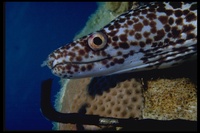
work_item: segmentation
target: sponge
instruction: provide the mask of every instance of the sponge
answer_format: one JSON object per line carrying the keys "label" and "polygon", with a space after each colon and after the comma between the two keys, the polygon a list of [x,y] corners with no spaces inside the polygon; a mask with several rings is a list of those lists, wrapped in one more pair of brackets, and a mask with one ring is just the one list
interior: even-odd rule
{"label": "sponge", "polygon": [[150,80],[147,82],[148,88],[144,93],[145,103],[145,107],[143,111],[143,119],[149,118],[153,119],[164,120],[181,119],[192,120],[196,121],[197,119],[197,90],[196,85],[191,82],[190,79],[186,78],[178,78],[174,79],[162,79]]}

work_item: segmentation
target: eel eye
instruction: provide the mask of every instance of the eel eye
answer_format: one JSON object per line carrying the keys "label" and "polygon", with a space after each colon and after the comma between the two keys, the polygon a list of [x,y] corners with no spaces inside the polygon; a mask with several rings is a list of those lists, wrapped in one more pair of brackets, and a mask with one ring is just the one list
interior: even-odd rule
{"label": "eel eye", "polygon": [[105,46],[107,42],[107,38],[105,34],[104,36],[104,34],[100,32],[96,32],[94,33],[90,36],[88,40],[88,44],[90,48],[96,51],[96,50],[100,50],[101,49],[105,47],[103,46]]}

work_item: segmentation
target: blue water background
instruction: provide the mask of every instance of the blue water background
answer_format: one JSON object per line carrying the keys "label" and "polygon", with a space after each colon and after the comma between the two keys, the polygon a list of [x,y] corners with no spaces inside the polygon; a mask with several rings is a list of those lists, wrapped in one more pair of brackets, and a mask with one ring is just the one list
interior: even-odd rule
{"label": "blue water background", "polygon": [[84,27],[88,18],[97,8],[97,3],[93,2],[5,2],[4,4],[5,22],[4,20],[5,42],[5,92],[4,130],[52,130],[52,123],[43,116],[40,110],[40,87],[42,81],[49,78],[53,78],[54,96],[59,91],[60,87],[59,82],[59,78],[53,75],[47,67],[39,67],[46,58],[48,54],[57,48],[69,42],[71,42],[76,33]]}

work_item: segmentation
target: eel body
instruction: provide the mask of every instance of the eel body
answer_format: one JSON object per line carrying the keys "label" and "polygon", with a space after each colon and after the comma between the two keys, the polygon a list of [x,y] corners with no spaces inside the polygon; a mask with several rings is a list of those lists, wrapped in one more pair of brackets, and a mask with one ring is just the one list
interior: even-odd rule
{"label": "eel body", "polygon": [[51,69],[53,74],[62,78],[72,78],[93,77],[130,72],[171,67],[194,57],[197,55],[197,2],[192,2],[188,3],[184,2],[153,2],[147,5],[138,7],[137,9],[131,10],[122,14],[112,21],[107,25],[99,30],[67,44],[57,49],[50,54],[49,55],[46,61],[44,61],[43,66],[46,65]]}

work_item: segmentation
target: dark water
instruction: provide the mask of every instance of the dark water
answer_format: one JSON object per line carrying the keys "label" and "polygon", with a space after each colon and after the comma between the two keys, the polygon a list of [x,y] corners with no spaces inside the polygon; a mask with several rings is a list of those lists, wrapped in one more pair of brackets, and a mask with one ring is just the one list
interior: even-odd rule
{"label": "dark water", "polygon": [[4,114],[4,130],[52,130],[52,123],[43,116],[40,110],[40,89],[41,81],[50,78],[54,78],[53,89],[54,87],[53,96],[59,91],[59,78],[51,74],[50,70],[46,67],[39,67],[46,58],[48,54],[62,45],[71,41],[77,32],[83,28],[90,14],[91,14],[96,10],[97,6],[96,2],[87,3],[75,2],[77,3],[69,2],[5,2],[4,7],[5,19],[4,23],[5,39],[5,85],[4,93],[5,98],[4,107],[5,107]]}

